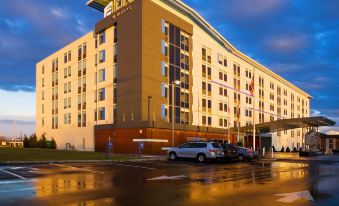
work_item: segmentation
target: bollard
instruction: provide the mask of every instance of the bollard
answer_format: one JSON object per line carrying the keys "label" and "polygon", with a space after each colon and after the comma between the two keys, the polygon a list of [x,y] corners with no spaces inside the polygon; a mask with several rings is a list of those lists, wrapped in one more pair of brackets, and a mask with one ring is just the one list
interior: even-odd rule
{"label": "bollard", "polygon": [[138,145],[138,157],[140,160],[141,156],[141,151],[144,147],[144,143],[143,142],[139,142]]}
{"label": "bollard", "polygon": [[265,157],[265,147],[263,147],[263,157]]}

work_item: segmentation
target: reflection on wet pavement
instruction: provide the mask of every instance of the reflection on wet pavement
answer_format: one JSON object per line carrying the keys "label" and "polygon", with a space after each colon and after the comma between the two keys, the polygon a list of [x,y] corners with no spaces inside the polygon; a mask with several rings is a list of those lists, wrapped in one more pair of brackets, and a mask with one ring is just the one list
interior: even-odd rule
{"label": "reflection on wet pavement", "polygon": [[[62,166],[58,165],[36,165],[17,167],[2,166],[1,168],[27,179],[21,180],[12,175],[0,172],[0,205],[115,205],[242,205],[283,205],[286,203],[278,202],[277,194],[293,193],[303,191],[309,191],[315,201],[300,199],[294,201],[289,205],[335,205],[339,199],[336,193],[339,188],[339,164],[295,163],[278,162],[218,163],[198,164],[194,162],[171,162],[163,161],[159,162],[132,163],[127,165],[121,164],[71,164]],[[156,178],[159,177],[174,177],[186,177],[184,178]],[[155,179],[148,182],[147,179]]]}

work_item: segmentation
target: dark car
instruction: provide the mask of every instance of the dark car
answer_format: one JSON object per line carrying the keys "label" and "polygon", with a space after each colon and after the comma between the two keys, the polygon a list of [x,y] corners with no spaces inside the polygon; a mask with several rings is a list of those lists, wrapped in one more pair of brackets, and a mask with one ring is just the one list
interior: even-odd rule
{"label": "dark car", "polygon": [[236,159],[238,158],[237,147],[235,145],[226,143],[224,143],[219,145],[223,148],[224,152],[224,158],[228,160]]}
{"label": "dark car", "polygon": [[257,159],[258,158],[258,154],[257,152],[247,148],[243,147],[238,147],[237,145],[236,149],[237,147],[237,156],[240,161],[249,160]]}
{"label": "dark car", "polygon": [[224,158],[227,160],[232,160],[237,159],[241,161],[257,159],[258,157],[258,153],[255,151],[251,151],[253,150],[244,147],[234,146],[236,145],[225,143],[219,145],[224,149]]}

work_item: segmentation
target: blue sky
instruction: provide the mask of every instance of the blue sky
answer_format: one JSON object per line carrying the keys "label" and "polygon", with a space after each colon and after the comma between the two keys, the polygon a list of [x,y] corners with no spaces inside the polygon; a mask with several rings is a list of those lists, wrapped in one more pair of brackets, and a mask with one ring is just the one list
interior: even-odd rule
{"label": "blue sky", "polygon": [[[184,0],[184,2],[196,10],[220,32],[228,40],[241,51],[269,68],[309,93],[314,97],[311,104],[313,115],[325,115],[339,122],[339,86],[337,86],[339,75],[339,0],[329,0],[231,0],[224,1],[216,0]],[[19,130],[28,133],[34,131],[35,102],[35,63],[93,29],[94,24],[102,18],[102,14],[93,9],[86,6],[86,0],[1,0],[0,15],[0,135],[13,135],[13,128],[11,120],[19,120]],[[338,126],[330,130],[339,130]]]}

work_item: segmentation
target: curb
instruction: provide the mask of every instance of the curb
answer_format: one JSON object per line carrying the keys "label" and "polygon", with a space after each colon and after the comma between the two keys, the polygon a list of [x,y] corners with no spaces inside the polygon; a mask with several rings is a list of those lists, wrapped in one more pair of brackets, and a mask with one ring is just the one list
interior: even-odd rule
{"label": "curb", "polygon": [[73,163],[113,163],[132,162],[137,162],[154,161],[163,160],[167,159],[167,157],[165,158],[143,158],[139,159],[123,160],[58,160],[40,161],[2,161],[1,160],[0,165],[16,165],[21,164],[19,165],[28,164],[48,164],[52,163],[56,164]]}
{"label": "curb", "polygon": [[339,160],[324,160],[308,159],[296,159],[282,158],[278,158],[270,159],[264,158],[266,159],[260,159],[263,161],[272,161],[289,162],[318,162],[323,163],[321,162],[326,163],[338,163],[339,161]]}

